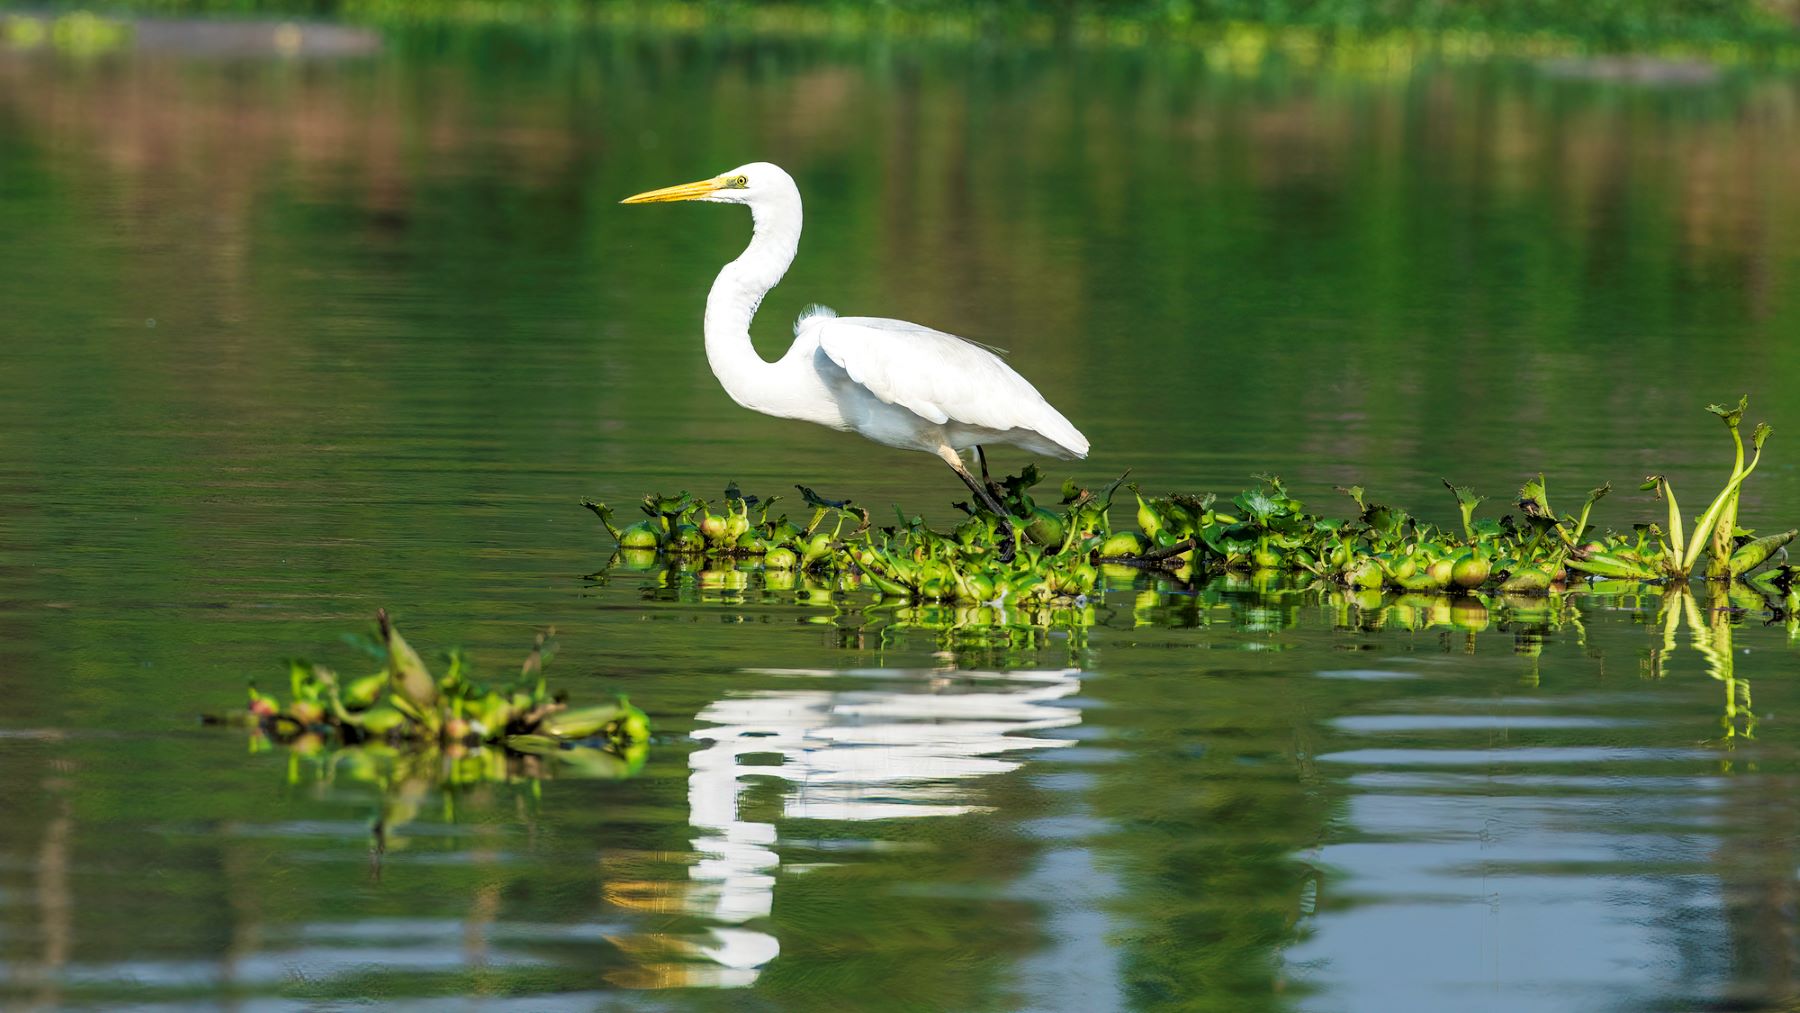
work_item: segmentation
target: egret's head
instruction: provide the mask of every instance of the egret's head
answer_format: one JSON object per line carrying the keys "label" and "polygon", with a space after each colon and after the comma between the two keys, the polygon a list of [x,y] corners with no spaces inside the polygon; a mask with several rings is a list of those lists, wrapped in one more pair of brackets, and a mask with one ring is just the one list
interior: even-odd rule
{"label": "egret's head", "polygon": [[682,201],[696,201],[749,204],[753,205],[797,195],[797,190],[791,177],[777,165],[765,162],[753,162],[727,171],[712,178],[663,188],[633,195],[622,200],[623,204]]}

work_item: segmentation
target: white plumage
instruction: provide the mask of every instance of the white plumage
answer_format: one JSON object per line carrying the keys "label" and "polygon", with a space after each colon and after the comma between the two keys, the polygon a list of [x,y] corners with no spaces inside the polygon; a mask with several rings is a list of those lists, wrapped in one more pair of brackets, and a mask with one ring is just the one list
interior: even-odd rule
{"label": "white plumage", "polygon": [[[934,426],[943,428],[943,441],[959,451],[983,443],[1007,443],[1038,454],[1063,458],[1084,458],[1090,446],[1086,438],[1021,376],[994,353],[960,337],[904,321],[863,317],[814,318],[813,334],[797,331],[797,342],[815,341],[823,356],[887,408],[903,408],[918,420],[897,415],[911,438],[899,443],[858,426],[853,427],[881,443],[936,453]],[[865,424],[880,428],[883,422],[871,419]]]}
{"label": "white plumage", "polygon": [[635,195],[623,203],[693,200],[747,204],[753,213],[754,235],[745,252],[722,269],[706,301],[705,336],[709,364],[729,395],[744,407],[780,417],[801,419],[860,434],[884,445],[933,453],[943,458],[992,510],[1004,514],[986,486],[975,481],[962,463],[958,452],[986,444],[1008,444],[1038,454],[1063,458],[1085,458],[1089,441],[1026,380],[993,352],[963,338],[909,322],[875,317],[840,317],[827,307],[811,306],[795,323],[795,340],[784,357],[772,363],[761,359],[750,341],[749,324],[764,295],[781,279],[795,255],[802,223],[800,195],[790,175],[771,163],[752,163],[710,179]]}

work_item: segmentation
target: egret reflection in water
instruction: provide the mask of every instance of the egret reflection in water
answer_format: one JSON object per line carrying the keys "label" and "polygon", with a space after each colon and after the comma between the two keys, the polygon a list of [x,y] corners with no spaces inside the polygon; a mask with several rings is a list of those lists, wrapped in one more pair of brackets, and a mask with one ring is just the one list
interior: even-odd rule
{"label": "egret reflection in water", "polygon": [[[653,906],[679,909],[711,923],[701,938],[621,941],[644,960],[643,972],[627,983],[660,986],[749,986],[781,951],[777,938],[751,924],[772,914],[779,862],[776,823],[744,818],[743,797],[748,776],[781,779],[780,818],[850,822],[962,815],[984,807],[974,779],[1016,770],[1023,761],[1016,753],[1071,744],[1038,733],[1079,724],[1080,711],[1064,702],[1081,690],[1078,670],[998,672],[957,671],[864,671],[849,675],[890,681],[888,686],[852,690],[776,689],[728,695],[703,709],[697,717],[712,724],[693,733],[705,745],[691,753],[688,797],[696,857],[688,883],[678,884],[679,904],[660,898]],[[846,674],[822,670],[762,672],[783,677],[844,679]]]}

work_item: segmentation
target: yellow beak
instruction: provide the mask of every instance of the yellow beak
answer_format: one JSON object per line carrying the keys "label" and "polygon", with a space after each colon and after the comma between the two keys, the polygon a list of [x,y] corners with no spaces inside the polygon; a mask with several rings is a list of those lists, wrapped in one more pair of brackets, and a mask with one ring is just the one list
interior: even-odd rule
{"label": "yellow beak", "polygon": [[671,186],[641,193],[622,199],[621,204],[633,204],[690,200],[707,196],[723,188],[722,182],[716,178]]}

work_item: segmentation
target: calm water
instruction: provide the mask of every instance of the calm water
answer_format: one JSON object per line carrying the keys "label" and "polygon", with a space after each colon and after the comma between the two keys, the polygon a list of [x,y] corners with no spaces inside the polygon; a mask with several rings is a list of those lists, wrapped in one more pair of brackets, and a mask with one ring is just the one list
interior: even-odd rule
{"label": "calm water", "polygon": [[[768,354],[804,303],[909,317],[997,343],[1095,442],[1084,481],[1131,470],[1149,488],[1234,490],[1269,470],[1321,505],[1348,481],[1447,521],[1446,475],[1504,501],[1524,476],[1548,470],[1553,494],[1614,482],[1600,518],[1617,526],[1660,516],[1634,481],[1664,471],[1693,506],[1722,479],[1722,432],[1698,407],[1745,392],[1779,430],[1745,500],[1748,524],[1793,524],[1800,491],[1799,89],[1792,80],[1733,76],[1674,88],[1597,82],[1522,66],[1358,76],[1223,75],[1177,57],[616,35],[553,42],[479,34],[391,39],[379,55],[282,61],[145,49],[80,58],[0,50],[0,621],[0,1002],[20,1008],[122,1004],[270,1009],[361,1001],[490,1009],[1755,1009],[1795,1000],[1800,763],[1794,634],[1755,612],[1722,619],[1652,600],[1582,596],[1555,608],[1365,609],[1324,596],[1220,585],[1179,595],[1118,579],[1083,628],[951,630],[955,616],[765,587],[757,576],[599,572],[611,550],[578,499],[630,502],[649,489],[818,489],[943,515],[958,488],[937,462],[737,410],[706,370],[697,319],[712,274],[748,236],[737,208],[616,206],[620,196],[766,157],[794,172],[809,202],[800,262],[765,305]],[[375,785],[193,723],[299,652],[356,666],[339,637],[385,604],[423,648],[461,643],[491,672],[515,662],[538,626],[559,628],[554,675],[578,696],[627,691],[659,724],[648,767],[633,781],[519,780],[441,793],[422,781]]]}

